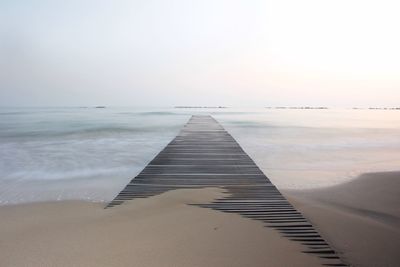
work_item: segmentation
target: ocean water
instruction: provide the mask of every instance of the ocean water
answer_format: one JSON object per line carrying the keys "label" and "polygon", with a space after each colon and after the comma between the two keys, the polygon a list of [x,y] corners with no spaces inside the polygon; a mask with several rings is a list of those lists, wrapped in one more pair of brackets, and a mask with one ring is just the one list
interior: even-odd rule
{"label": "ocean water", "polygon": [[104,109],[88,108],[63,108],[0,108],[0,205],[29,202],[72,199],[98,201],[109,201],[176,135],[192,114],[209,114],[214,116],[233,136],[273,182],[281,189],[305,189],[329,186],[349,181],[364,172],[400,170],[400,111],[392,110],[347,110],[343,109],[313,110],[245,109],[196,109],[108,107]]}

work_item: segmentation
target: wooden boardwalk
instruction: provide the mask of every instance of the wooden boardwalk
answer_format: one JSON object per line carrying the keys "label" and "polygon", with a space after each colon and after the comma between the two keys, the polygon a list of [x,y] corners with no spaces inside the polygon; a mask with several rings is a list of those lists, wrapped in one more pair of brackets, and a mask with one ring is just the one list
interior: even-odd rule
{"label": "wooden boardwalk", "polygon": [[107,206],[106,209],[121,204],[127,200],[149,197],[171,190],[185,188],[220,187],[225,189],[229,193],[226,197],[216,200],[210,204],[193,204],[193,205],[225,212],[237,213],[247,218],[262,221],[266,227],[272,227],[289,239],[304,244],[304,253],[312,253],[322,259],[321,264],[328,266],[345,266],[336,253],[327,243],[301,213],[294,208],[268,179],[234,139],[217,121],[210,116],[193,116],[177,136],[114,198]]}

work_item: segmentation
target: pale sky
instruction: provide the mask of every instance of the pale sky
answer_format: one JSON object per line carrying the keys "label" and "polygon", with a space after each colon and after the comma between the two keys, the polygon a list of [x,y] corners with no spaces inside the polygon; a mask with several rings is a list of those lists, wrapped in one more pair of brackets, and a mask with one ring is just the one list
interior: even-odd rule
{"label": "pale sky", "polygon": [[355,106],[400,106],[400,1],[338,0],[282,0],[268,1],[246,0],[145,0],[139,1],[73,0],[69,1],[53,0],[32,1],[2,0],[0,4],[0,106],[54,106],[107,105],[139,106],[210,105],[243,106],[318,105],[348,107]]}

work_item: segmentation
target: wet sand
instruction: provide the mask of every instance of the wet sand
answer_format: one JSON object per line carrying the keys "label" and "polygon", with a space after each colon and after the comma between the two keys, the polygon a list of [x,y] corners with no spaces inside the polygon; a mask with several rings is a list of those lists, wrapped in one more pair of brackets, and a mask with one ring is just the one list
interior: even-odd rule
{"label": "wet sand", "polygon": [[400,172],[390,172],[386,173],[375,173],[363,174],[358,178],[348,183],[324,189],[300,191],[287,191],[283,192],[292,204],[304,214],[319,231],[324,238],[330,243],[333,248],[342,253],[343,259],[348,263],[355,266],[372,266],[376,267],[389,266],[400,266]]}
{"label": "wet sand", "polygon": [[219,266],[274,266],[321,266],[321,260],[313,255],[300,252],[305,249],[299,243],[290,241],[271,228],[266,227],[260,222],[244,218],[237,214],[225,213],[189,205],[187,203],[207,203],[224,194],[221,189],[207,188],[205,189],[186,189],[171,191],[145,199],[138,199],[110,209],[103,209],[104,204],[84,202],[64,202],[42,203],[0,207],[0,258],[1,266],[121,266]]}

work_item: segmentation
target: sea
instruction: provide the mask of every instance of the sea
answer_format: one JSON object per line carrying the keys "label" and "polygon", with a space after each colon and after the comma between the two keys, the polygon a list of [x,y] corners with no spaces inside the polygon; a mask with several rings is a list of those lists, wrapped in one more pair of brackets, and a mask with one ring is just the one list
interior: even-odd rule
{"label": "sea", "polygon": [[348,182],[365,172],[400,171],[400,110],[338,109],[217,108],[190,108],[78,107],[4,108],[0,109],[0,205],[61,200],[85,200],[99,202],[108,202],[157,155],[178,133],[191,116],[196,114],[211,115],[223,125],[279,189],[286,190],[300,190],[326,187]]}

